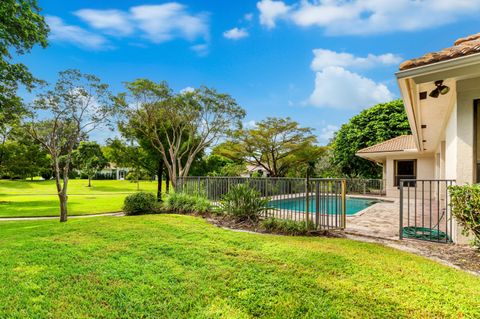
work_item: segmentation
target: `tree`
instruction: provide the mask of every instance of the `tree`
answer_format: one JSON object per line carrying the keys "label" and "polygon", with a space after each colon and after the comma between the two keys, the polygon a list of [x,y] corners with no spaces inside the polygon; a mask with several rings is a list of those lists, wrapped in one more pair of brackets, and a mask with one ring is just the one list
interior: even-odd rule
{"label": "tree", "polygon": [[381,175],[381,168],[373,162],[366,160],[355,155],[358,150],[362,149],[401,135],[411,134],[410,128],[403,104],[402,100],[396,100],[391,102],[376,105],[359,113],[359,114],[350,119],[348,123],[343,125],[335,135],[332,143],[333,159],[333,164],[338,166],[342,173],[350,177],[377,178]]}
{"label": "tree", "polygon": [[210,155],[199,158],[197,162],[193,164],[191,169],[190,174],[194,176],[238,176],[245,171],[245,163],[238,163],[232,160],[221,155],[216,154],[212,152]]}
{"label": "tree", "polygon": [[120,95],[117,100],[125,109],[125,113],[131,124],[147,138],[155,149],[160,153],[174,187],[176,186],[177,177],[183,177],[188,176],[192,163],[199,154],[225,136],[235,127],[239,126],[241,120],[245,115],[245,111],[237,105],[236,101],[228,95],[219,93],[213,89],[204,87],[188,92],[174,94],[165,82],[157,83],[144,79],[140,79],[126,84],[128,92]]}
{"label": "tree", "polygon": [[[57,191],[60,203],[60,222],[67,222],[68,178],[72,157],[73,150],[83,141],[90,132],[109,121],[115,114],[116,108],[106,84],[101,83],[100,79],[93,75],[83,74],[77,70],[67,70],[60,73],[56,84],[42,93],[38,94],[36,98],[30,107],[32,118],[30,122],[26,123],[26,130],[43,148],[51,157]],[[38,120],[39,114],[49,117],[45,120]]]}
{"label": "tree", "polygon": [[4,143],[0,145],[0,176],[8,176],[11,178],[31,178],[38,176],[51,169],[50,164],[50,159],[46,152],[39,147],[20,127],[16,127],[10,135],[10,138]]}
{"label": "tree", "polygon": [[[146,136],[142,130],[140,130],[135,118],[131,118],[120,122],[118,126],[119,130],[124,138],[132,142],[135,141],[141,149],[137,150],[142,152],[143,157],[143,168],[149,167],[149,169],[153,167],[155,171],[152,175],[157,175],[157,201],[162,201],[162,187],[164,171],[164,161],[162,155],[153,145],[150,141],[148,136]],[[166,185],[166,192],[169,193],[170,180],[167,172]],[[166,137],[163,133],[158,135],[162,137],[162,143],[166,145]],[[135,165],[137,164],[131,163]]]}
{"label": "tree", "polygon": [[99,171],[103,169],[108,163],[107,159],[105,157],[99,144],[95,142],[80,142],[79,146],[74,152],[72,158],[73,158],[73,162],[80,170],[83,174],[87,175],[88,179],[88,187],[91,187],[91,180],[95,175]]}
{"label": "tree", "polygon": [[2,130],[1,126],[17,116],[22,107],[21,100],[16,94],[20,84],[24,86],[29,90],[39,81],[34,78],[25,65],[20,63],[15,63],[12,61],[14,57],[27,53],[37,44],[45,48],[47,44],[48,27],[42,16],[36,0],[2,0],[0,3],[0,105],[0,131]]}
{"label": "tree", "polygon": [[337,165],[333,163],[333,152],[331,148],[327,146],[323,155],[319,158],[315,164],[314,171],[314,176],[322,178],[339,178],[343,176],[343,175],[340,169]]}
{"label": "tree", "polygon": [[110,162],[115,163],[119,167],[128,167],[134,175],[137,186],[137,190],[139,190],[139,181],[143,175],[147,175],[151,176],[155,175],[157,168],[156,166],[157,160],[150,155],[147,151],[140,146],[135,144],[131,141],[127,141],[116,138],[114,139],[108,140],[105,150],[105,155]]}
{"label": "tree", "polygon": [[242,160],[252,165],[261,166],[272,177],[277,177],[284,176],[294,167],[314,161],[324,150],[315,146],[316,140],[311,128],[303,128],[296,122],[289,118],[268,118],[260,122],[253,128],[247,129],[241,129],[235,132],[233,139],[226,142],[221,147],[216,149],[224,156],[236,160]]}

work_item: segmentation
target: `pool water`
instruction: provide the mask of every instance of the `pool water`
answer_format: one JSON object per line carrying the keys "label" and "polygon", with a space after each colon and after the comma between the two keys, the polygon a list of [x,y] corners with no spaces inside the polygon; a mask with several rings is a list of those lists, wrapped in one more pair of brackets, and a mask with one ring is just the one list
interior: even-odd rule
{"label": "pool water", "polygon": [[[306,208],[306,197],[298,197],[296,198],[274,200],[270,201],[269,206],[273,208],[301,212],[305,212]],[[346,214],[351,215],[355,214],[364,209],[380,201],[372,199],[354,198],[346,197]],[[340,213],[341,209],[341,201],[337,198],[323,198],[320,200],[319,209],[320,213],[325,214],[325,213],[332,214]],[[315,198],[310,198],[309,203],[309,213],[316,213],[316,207]],[[338,206],[338,212],[337,209],[337,204]]]}

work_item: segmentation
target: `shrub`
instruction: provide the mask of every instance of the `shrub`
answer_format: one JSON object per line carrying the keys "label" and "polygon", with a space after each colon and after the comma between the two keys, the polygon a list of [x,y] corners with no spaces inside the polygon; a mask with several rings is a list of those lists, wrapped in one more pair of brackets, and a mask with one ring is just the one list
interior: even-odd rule
{"label": "shrub", "polygon": [[188,213],[197,213],[201,215],[211,213],[213,210],[213,206],[211,202],[207,199],[199,196],[194,196],[183,193],[171,193],[167,198],[163,205],[163,208],[170,211],[183,214]]}
{"label": "shrub", "polygon": [[264,229],[268,232],[274,233],[278,233],[290,235],[297,236],[307,235],[309,230],[314,229],[314,225],[312,221],[308,220],[308,227],[306,221],[301,221],[285,220],[273,218],[269,218],[264,220],[260,223],[260,227]]}
{"label": "shrub", "polygon": [[155,213],[157,209],[157,203],[155,195],[151,193],[143,192],[137,192],[126,197],[124,203],[123,209],[126,215],[135,215],[151,213]]}
{"label": "shrub", "polygon": [[269,199],[261,197],[259,192],[245,184],[240,184],[232,187],[227,194],[224,195],[220,203],[220,210],[239,221],[246,221],[257,222],[263,212],[269,208],[268,206]]}
{"label": "shrub", "polygon": [[452,210],[452,214],[464,229],[463,234],[468,235],[473,234],[474,237],[473,244],[480,248],[480,185],[464,185],[462,186],[450,186],[449,189],[451,197],[450,203]]}

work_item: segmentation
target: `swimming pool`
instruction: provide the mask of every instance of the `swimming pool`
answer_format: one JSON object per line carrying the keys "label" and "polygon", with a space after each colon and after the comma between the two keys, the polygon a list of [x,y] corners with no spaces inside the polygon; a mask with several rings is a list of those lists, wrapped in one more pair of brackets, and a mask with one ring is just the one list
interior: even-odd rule
{"label": "swimming pool", "polygon": [[[278,199],[270,201],[268,206],[273,208],[298,212],[305,212],[306,208],[306,197],[295,197],[297,198]],[[378,200],[370,199],[347,197],[346,200],[346,215],[352,215],[374,204],[379,202]],[[338,198],[322,198],[319,202],[319,212],[323,214],[335,214],[340,213],[341,205],[341,200]],[[316,213],[316,205],[315,198],[310,198],[309,203],[309,213]]]}

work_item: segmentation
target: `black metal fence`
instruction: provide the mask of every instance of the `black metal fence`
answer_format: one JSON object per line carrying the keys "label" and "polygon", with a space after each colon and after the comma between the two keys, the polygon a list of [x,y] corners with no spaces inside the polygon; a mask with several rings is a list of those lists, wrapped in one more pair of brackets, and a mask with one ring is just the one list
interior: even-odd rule
{"label": "black metal fence", "polygon": [[399,235],[400,239],[409,238],[427,241],[447,243],[452,243],[452,225],[453,223],[450,212],[448,187],[454,184],[455,180],[431,180],[401,179],[399,183],[400,189],[400,208]]}
{"label": "black metal fence", "polygon": [[386,196],[386,181],[382,179],[363,179],[357,178],[355,179],[347,179],[347,193],[350,194],[371,195],[374,196]]}
{"label": "black metal fence", "polygon": [[303,221],[308,220],[312,221],[317,229],[345,229],[346,217],[346,198],[347,188],[346,180],[338,179],[320,179],[314,178],[310,179],[300,178],[261,178],[239,177],[187,177],[177,179],[176,191],[204,197],[215,202],[220,201],[225,194],[235,185],[246,184],[258,191],[260,196],[269,198],[269,208],[265,213],[264,217],[272,217],[297,221]]}

